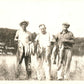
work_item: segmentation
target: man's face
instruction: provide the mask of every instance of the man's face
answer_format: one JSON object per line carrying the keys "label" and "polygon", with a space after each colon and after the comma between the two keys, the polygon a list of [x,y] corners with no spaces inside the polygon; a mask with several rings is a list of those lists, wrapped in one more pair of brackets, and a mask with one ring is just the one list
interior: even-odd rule
{"label": "man's face", "polygon": [[41,28],[40,29],[41,33],[44,34],[46,33],[46,29],[47,28],[43,27]]}
{"label": "man's face", "polygon": [[69,30],[68,29],[66,25],[62,25],[62,27],[63,31]]}
{"label": "man's face", "polygon": [[23,30],[26,30],[26,26],[27,28],[26,24],[22,24],[21,26]]}

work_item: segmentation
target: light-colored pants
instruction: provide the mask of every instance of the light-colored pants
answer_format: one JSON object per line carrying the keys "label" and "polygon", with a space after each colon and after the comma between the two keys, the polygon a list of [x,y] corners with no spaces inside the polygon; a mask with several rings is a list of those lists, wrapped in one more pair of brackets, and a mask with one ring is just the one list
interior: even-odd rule
{"label": "light-colored pants", "polygon": [[69,72],[70,68],[70,65],[72,57],[72,49],[71,48],[67,49],[65,49],[61,48],[59,51],[59,68],[57,74],[58,79],[62,78],[67,79],[69,79],[69,75],[70,71]]}
{"label": "light-colored pants", "polygon": [[51,58],[52,48],[49,46],[45,48],[41,48],[40,52],[41,51],[42,52],[38,55],[40,56],[37,56],[37,63],[38,61],[37,70],[37,76],[40,81],[42,78],[42,70],[41,72],[42,68],[43,68],[46,78],[46,80],[50,80],[51,76],[50,78],[51,74]]}

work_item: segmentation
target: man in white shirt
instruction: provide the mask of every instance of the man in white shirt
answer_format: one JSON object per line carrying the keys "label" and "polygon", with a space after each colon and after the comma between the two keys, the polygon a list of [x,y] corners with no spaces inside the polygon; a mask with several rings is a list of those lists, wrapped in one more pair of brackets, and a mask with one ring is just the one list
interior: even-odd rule
{"label": "man in white shirt", "polygon": [[[38,45],[37,46],[40,46],[37,48],[38,49],[38,53],[37,53],[38,55],[37,55],[37,61],[38,61],[38,64],[37,67],[38,67],[37,74],[39,80],[41,80],[41,74],[43,74],[39,71],[41,68],[44,68],[45,75],[47,80],[50,80],[51,78],[50,76],[51,76],[51,53],[52,53],[52,49],[53,49],[53,42],[54,42],[53,36],[50,35],[46,30],[46,28],[44,24],[39,25],[39,28],[40,28],[40,33],[37,36],[35,40],[37,42]],[[38,53],[39,53],[39,54]]]}
{"label": "man in white shirt", "polygon": [[31,37],[31,33],[30,32],[26,30],[27,25],[28,27],[29,22],[25,21],[24,21],[20,23],[21,29],[17,30],[15,37],[14,41],[15,40],[17,43],[18,41],[18,46],[17,55],[17,59],[18,67],[17,65],[18,71],[17,77],[18,76],[21,74],[19,72],[23,58],[25,59],[25,64],[28,78],[29,76],[30,78],[31,72],[30,66],[31,60],[30,49]]}

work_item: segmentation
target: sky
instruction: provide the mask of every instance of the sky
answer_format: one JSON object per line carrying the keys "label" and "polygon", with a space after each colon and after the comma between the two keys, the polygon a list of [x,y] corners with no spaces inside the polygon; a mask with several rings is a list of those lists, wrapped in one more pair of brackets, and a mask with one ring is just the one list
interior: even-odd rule
{"label": "sky", "polygon": [[67,22],[70,23],[70,27],[69,30],[72,31],[75,37],[84,37],[84,0],[0,0],[0,27],[7,28],[15,29],[19,29],[20,28],[19,23],[24,20],[29,21],[29,26],[26,28],[30,30],[28,31],[35,32],[39,32],[39,27],[37,27],[41,24],[45,24],[48,32],[53,33],[51,34],[56,34],[62,30],[62,24],[63,22]]}

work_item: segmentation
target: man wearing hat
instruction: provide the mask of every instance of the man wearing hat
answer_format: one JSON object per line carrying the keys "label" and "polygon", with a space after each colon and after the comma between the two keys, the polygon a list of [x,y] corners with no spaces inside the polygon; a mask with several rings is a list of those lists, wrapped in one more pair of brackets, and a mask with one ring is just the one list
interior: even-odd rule
{"label": "man wearing hat", "polygon": [[45,75],[46,76],[46,80],[50,80],[51,78],[51,58],[52,46],[54,41],[52,35],[49,34],[46,30],[46,26],[44,24],[40,24],[39,27],[40,31],[35,40],[38,44],[36,45],[38,46],[37,50],[38,48],[37,53],[37,63],[38,61],[37,70],[37,76],[40,81],[42,78],[42,72],[41,71],[43,67]]}
{"label": "man wearing hat", "polygon": [[68,31],[68,29],[70,26],[71,25],[67,23],[63,23],[62,26],[62,32],[61,32],[56,35],[55,34],[55,38],[58,44],[59,48],[59,63],[57,75],[59,81],[60,80],[64,78],[65,79],[69,79],[69,75],[70,65],[72,57],[72,49],[74,42],[74,37],[72,32],[70,31]]}
{"label": "man wearing hat", "polygon": [[21,64],[23,60],[23,57],[25,61],[25,65],[27,73],[27,77],[30,77],[31,73],[30,65],[31,61],[30,49],[31,37],[31,33],[30,32],[26,30],[26,28],[29,24],[30,23],[26,21],[22,21],[20,24],[21,28],[18,30],[17,31],[15,37],[14,41],[15,40],[17,43],[18,41],[18,46],[17,55],[17,59],[18,67],[17,65],[18,71],[17,77],[18,76],[20,75],[19,71],[20,72],[19,70],[21,69],[20,66],[21,68]]}

